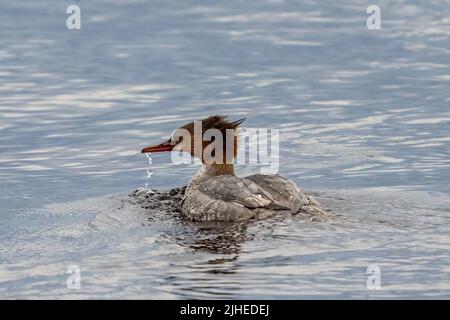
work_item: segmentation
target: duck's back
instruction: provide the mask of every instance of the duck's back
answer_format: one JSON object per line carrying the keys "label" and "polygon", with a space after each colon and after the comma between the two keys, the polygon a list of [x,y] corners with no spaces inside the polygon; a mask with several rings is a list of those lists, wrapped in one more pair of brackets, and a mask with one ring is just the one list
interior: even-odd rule
{"label": "duck's back", "polygon": [[182,212],[188,219],[196,221],[241,221],[255,218],[260,219],[269,217],[282,212],[295,214],[301,211],[310,214],[323,214],[324,212],[313,198],[304,194],[292,181],[278,175],[254,175],[244,178],[240,178],[233,175],[221,175],[208,178],[200,182],[193,182],[188,187],[182,203]]}

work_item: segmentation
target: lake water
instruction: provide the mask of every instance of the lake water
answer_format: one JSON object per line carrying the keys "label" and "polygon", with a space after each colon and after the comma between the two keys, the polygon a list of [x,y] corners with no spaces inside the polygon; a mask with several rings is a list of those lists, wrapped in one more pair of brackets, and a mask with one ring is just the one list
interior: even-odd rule
{"label": "lake water", "polygon": [[[349,1],[330,2],[277,0],[255,1],[161,1],[124,0],[68,1],[27,1],[3,2],[0,17],[0,298],[144,298],[148,299],[219,298],[306,298],[450,298],[450,5],[448,1]],[[153,175],[147,180],[148,160],[138,152],[142,147],[166,137],[172,130],[186,122],[217,113],[246,118],[245,128],[280,128],[280,172],[317,196],[322,205],[337,214],[331,221],[313,222],[296,217],[278,218],[256,222],[209,227],[182,221],[162,210],[148,211],[133,203],[128,194],[147,183],[152,188],[165,190],[186,184],[198,166],[171,164],[169,154],[153,155]],[[382,30],[367,30],[365,9],[373,3],[381,7]],[[66,7],[72,3],[81,6],[81,30],[66,29]],[[74,264],[81,269],[81,289],[67,288],[68,268]],[[367,286],[368,269],[376,271],[381,287],[378,291]],[[240,166],[237,171],[243,175],[259,171],[256,166]]]}

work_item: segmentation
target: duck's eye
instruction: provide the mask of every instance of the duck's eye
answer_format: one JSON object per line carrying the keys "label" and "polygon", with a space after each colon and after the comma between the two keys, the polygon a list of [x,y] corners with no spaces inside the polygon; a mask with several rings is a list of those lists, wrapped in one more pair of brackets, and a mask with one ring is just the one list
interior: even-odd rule
{"label": "duck's eye", "polygon": [[182,142],[183,141],[183,137],[181,136],[172,136],[170,140],[171,140],[171,144],[174,145],[176,145]]}

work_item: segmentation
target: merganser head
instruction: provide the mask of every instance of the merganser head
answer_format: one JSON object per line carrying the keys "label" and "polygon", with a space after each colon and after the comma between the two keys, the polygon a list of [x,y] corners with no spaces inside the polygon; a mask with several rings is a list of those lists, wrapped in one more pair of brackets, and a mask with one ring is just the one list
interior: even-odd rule
{"label": "merganser head", "polygon": [[237,138],[236,129],[246,118],[233,121],[228,120],[227,116],[215,115],[199,121],[195,121],[188,123],[173,131],[169,138],[162,143],[144,148],[141,152],[146,153],[173,151],[177,151],[186,152],[200,159],[206,164],[232,164],[237,152]]}

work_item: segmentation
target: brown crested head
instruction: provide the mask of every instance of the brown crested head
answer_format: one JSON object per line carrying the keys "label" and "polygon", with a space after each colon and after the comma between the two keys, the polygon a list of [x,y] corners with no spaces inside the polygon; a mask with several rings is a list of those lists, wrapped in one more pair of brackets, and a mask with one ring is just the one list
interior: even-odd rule
{"label": "brown crested head", "polygon": [[241,123],[245,121],[245,118],[234,120],[229,120],[228,116],[218,115],[214,115],[198,121],[194,121],[186,124],[174,131],[169,139],[161,144],[145,148],[141,151],[144,153],[148,152],[177,151],[187,152],[196,157],[200,158],[203,163],[213,162],[226,164],[233,163],[233,160],[237,153],[237,135],[236,130]]}
{"label": "brown crested head", "polygon": [[[201,140],[198,136],[198,132],[195,132],[195,121],[184,125],[180,128],[188,130],[192,137],[194,137],[191,141],[191,155],[198,157],[205,163],[207,160],[207,154],[217,158],[221,163],[231,163],[237,154],[238,145],[236,130],[240,124],[244,122],[245,118],[235,120],[231,120],[225,115],[215,115],[202,119],[201,122],[197,120],[197,125],[201,124]],[[200,151],[198,146],[202,146]],[[220,143],[219,139],[223,140]]]}

